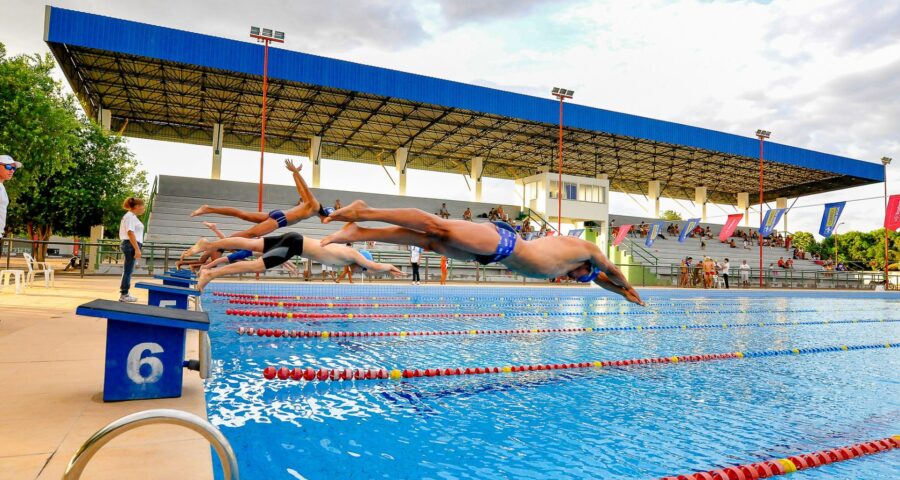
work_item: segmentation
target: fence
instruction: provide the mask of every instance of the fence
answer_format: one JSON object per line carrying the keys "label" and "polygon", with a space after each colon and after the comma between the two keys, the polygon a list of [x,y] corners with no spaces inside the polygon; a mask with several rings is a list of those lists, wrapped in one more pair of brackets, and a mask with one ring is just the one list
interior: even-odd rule
{"label": "fence", "polygon": [[[84,243],[49,241],[30,241],[25,239],[3,238],[0,242],[0,258],[5,257],[5,269],[24,264],[21,254],[28,251],[33,256],[40,246],[49,249],[53,246],[80,246],[77,261],[57,257],[48,259],[52,263],[73,265],[72,274],[81,276],[120,275],[123,257],[118,240],[106,240],[95,243]],[[877,271],[820,271],[777,269],[763,269],[763,284],[765,288],[840,289],[873,289],[884,284],[884,273]],[[512,272],[500,264],[482,265],[475,262],[448,260],[448,279],[481,283],[503,282],[508,283],[542,283],[549,284],[548,280],[527,278]],[[632,284],[639,287],[657,286],[680,287],[681,274],[679,265],[618,264],[620,268]],[[135,275],[154,275],[174,267],[182,251],[191,245],[154,242],[146,242],[142,249],[142,260],[135,270]],[[393,264],[410,273],[409,252],[403,250],[372,250],[373,257],[377,262]],[[440,256],[432,253],[421,254],[420,265],[424,281],[437,281],[440,277]],[[316,268],[321,272],[321,265],[296,258],[291,261],[298,267],[303,267],[308,278]],[[749,288],[759,288],[760,269],[749,269]],[[741,281],[737,268],[732,268],[729,280],[732,288],[739,288]],[[288,273],[273,269],[263,275],[269,278],[287,278]],[[900,273],[892,274],[892,288],[900,282]],[[694,272],[688,272],[688,286],[694,286]],[[71,268],[59,268],[57,274],[64,274]],[[720,282],[714,277],[714,286]],[[408,278],[401,278],[397,281],[408,281]]]}

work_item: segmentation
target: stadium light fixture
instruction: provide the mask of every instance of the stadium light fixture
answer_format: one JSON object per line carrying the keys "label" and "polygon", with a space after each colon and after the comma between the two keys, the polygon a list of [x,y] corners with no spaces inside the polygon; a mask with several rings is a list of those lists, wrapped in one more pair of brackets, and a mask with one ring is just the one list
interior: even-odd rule
{"label": "stadium light fixture", "polygon": [[[880,158],[884,168],[884,191],[885,219],[887,219],[888,211],[888,190],[887,192],[888,178],[887,176],[888,166],[893,159],[887,156]],[[885,249],[884,272],[885,290],[889,290],[889,232],[887,228],[885,228]]]}
{"label": "stadium light fixture", "polygon": [[764,140],[771,136],[771,132],[766,130],[758,129],[755,133],[759,140],[759,217],[760,219],[759,228],[757,232],[759,245],[759,285],[761,289],[764,285],[764,276],[763,257],[762,238],[759,232],[763,225],[763,205],[764,173],[763,156]]}
{"label": "stadium light fixture", "polygon": [[283,43],[285,39],[285,35],[284,32],[274,30],[274,29],[255,26],[251,26],[250,33],[250,37],[257,39],[257,41],[261,43],[266,42],[270,42]]}
{"label": "stadium light fixture", "polygon": [[563,142],[562,138],[563,132],[563,104],[565,99],[572,99],[575,91],[557,87],[553,87],[551,94],[559,99],[559,143],[558,154],[558,183],[557,187],[558,207],[557,215],[558,221],[557,235],[561,234],[561,219],[562,215],[561,206],[561,202],[563,189],[562,174],[562,164]]}

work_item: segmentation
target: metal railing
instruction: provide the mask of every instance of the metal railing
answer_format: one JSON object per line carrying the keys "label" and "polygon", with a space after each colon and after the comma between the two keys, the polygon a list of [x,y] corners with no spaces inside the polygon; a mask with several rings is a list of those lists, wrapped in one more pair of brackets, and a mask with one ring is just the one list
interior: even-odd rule
{"label": "metal railing", "polygon": [[642,261],[642,263],[655,266],[658,265],[658,258],[645,248],[641,246],[636,242],[631,239],[626,239],[623,243],[627,242],[626,246],[620,247],[627,251],[635,258]]}
{"label": "metal railing", "polygon": [[181,411],[169,409],[154,409],[131,414],[114,421],[101,429],[89,438],[70,459],[63,476],[63,480],[76,480],[80,478],[85,468],[95,454],[104,446],[116,437],[126,432],[146,425],[157,424],[168,424],[181,426],[197,432],[205,438],[214,448],[220,461],[225,479],[239,479],[238,464],[234,453],[228,441],[218,429],[207,421],[193,414]]}
{"label": "metal railing", "polygon": [[[847,271],[799,270],[776,268],[764,268],[762,272],[763,280],[763,288],[804,289],[833,289],[874,290],[884,285],[884,272],[874,271]],[[680,265],[649,265],[633,263],[635,264],[616,264],[635,287],[661,286],[689,288],[708,288],[702,272],[697,272],[692,268],[687,272],[685,284]],[[760,270],[752,268],[747,273],[745,285],[738,267],[731,267],[728,280],[731,288],[740,288],[759,289]],[[724,288],[724,277],[719,274],[711,277],[711,288]],[[891,288],[895,290],[900,274],[891,274]]]}

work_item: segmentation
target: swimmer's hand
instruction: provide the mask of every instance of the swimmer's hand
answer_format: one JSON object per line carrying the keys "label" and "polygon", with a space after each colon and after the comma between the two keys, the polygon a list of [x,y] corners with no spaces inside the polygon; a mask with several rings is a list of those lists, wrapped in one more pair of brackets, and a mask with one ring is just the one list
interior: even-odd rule
{"label": "swimmer's hand", "polygon": [[290,159],[285,159],[285,165],[288,170],[294,173],[299,174],[302,168],[302,163],[298,166],[294,165],[293,161]]}
{"label": "swimmer's hand", "polygon": [[396,266],[390,265],[390,269],[388,271],[391,275],[395,277],[400,277],[407,276],[409,275],[405,273],[398,269]]}
{"label": "swimmer's hand", "polygon": [[631,302],[641,306],[647,306],[640,297],[637,291],[633,288],[629,286],[623,293],[626,299]]}

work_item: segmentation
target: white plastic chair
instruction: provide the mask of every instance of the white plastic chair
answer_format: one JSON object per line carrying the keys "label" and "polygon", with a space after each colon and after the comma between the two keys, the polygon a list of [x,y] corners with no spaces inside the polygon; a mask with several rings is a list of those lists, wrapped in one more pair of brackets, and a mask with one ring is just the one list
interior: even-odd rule
{"label": "white plastic chair", "polygon": [[10,285],[15,281],[15,293],[20,294],[25,278],[24,270],[2,270],[0,273],[0,289],[6,290],[6,285]]}
{"label": "white plastic chair", "polygon": [[45,287],[49,287],[53,286],[54,280],[54,272],[48,262],[37,262],[29,253],[23,253],[26,263],[28,269],[25,281],[26,285],[33,285],[36,274],[43,274]]}

